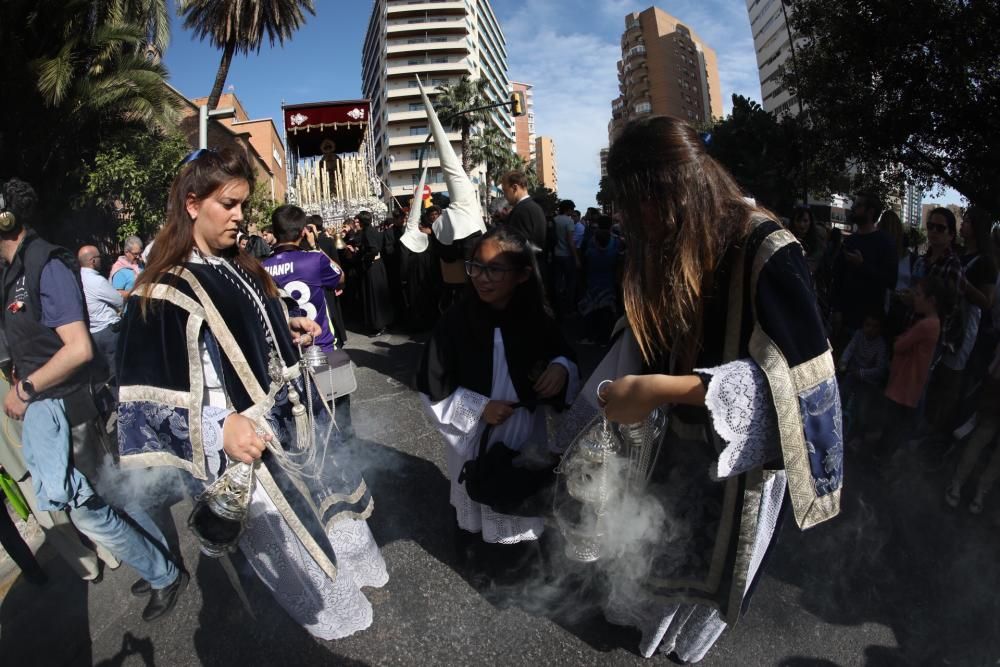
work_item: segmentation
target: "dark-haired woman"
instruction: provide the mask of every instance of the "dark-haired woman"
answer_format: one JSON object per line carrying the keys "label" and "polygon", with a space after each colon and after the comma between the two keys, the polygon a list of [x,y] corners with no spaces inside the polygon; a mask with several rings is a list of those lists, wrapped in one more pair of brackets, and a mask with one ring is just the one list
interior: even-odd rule
{"label": "dark-haired woman", "polygon": [[543,458],[555,456],[548,446],[544,402],[563,404],[574,397],[578,384],[573,352],[561,334],[544,298],[534,254],[522,236],[499,227],[487,233],[476,244],[472,260],[465,264],[472,284],[458,302],[444,314],[427,345],[416,382],[426,408],[448,447],[448,472],[451,483],[450,502],[455,509],[460,530],[480,534],[484,542],[510,544],[539,539],[545,525],[540,517],[506,515],[472,500],[459,478],[465,463],[476,458],[483,430],[492,425],[488,447],[501,443],[522,455]]}
{"label": "dark-haired woman", "polygon": [[815,274],[823,257],[824,244],[821,237],[821,233],[816,224],[809,206],[797,206],[794,211],[789,224],[789,229],[802,247],[806,257],[806,261],[811,274]]}
{"label": "dark-haired woman", "polygon": [[242,208],[253,187],[254,171],[242,151],[198,151],[181,168],[169,192],[167,219],[148,264],[126,306],[118,349],[118,371],[120,379],[119,440],[123,466],[146,467],[169,465],[187,472],[197,487],[211,483],[233,460],[253,464],[256,473],[246,527],[238,544],[260,578],[287,612],[313,635],[327,640],[346,636],[370,626],[373,611],[360,588],[385,584],[386,569],[365,521],[374,505],[359,472],[341,466],[338,437],[325,438],[321,429],[313,430],[301,405],[308,403],[296,346],[310,343],[320,328],[307,317],[290,317],[272,280],[256,260],[235,249]]}
{"label": "dark-haired woman", "polygon": [[659,650],[684,661],[697,662],[744,609],[780,521],[787,489],[796,523],[804,530],[839,514],[843,451],[840,405],[834,367],[801,245],[766,212],[748,201],[725,169],[709,157],[696,131],[677,119],[654,117],[629,125],[611,148],[607,171],[629,240],[623,290],[628,326],[588,383],[570,414],[576,419],[603,408],[608,420],[629,424],[643,421],[656,407],[668,411],[669,430],[659,447],[640,506],[658,505],[645,529],[614,545],[617,557],[604,568],[612,582],[604,613],[613,622],[641,629],[640,651],[647,657]]}

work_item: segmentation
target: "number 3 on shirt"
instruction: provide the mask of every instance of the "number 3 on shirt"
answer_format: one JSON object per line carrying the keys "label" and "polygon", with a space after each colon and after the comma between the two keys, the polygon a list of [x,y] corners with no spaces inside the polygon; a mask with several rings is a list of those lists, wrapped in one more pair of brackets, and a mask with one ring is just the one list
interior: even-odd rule
{"label": "number 3 on shirt", "polygon": [[311,320],[317,321],[317,309],[310,301],[311,295],[311,291],[308,285],[301,281],[293,281],[286,284],[285,289],[286,293],[294,299],[299,306]]}

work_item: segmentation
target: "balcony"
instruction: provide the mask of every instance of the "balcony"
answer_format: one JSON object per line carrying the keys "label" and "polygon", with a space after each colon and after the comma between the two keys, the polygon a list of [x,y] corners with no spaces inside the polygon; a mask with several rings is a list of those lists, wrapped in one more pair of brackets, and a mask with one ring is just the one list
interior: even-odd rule
{"label": "balcony", "polygon": [[470,69],[467,59],[462,59],[461,61],[445,63],[426,63],[414,65],[389,66],[386,71],[388,79],[401,77],[410,78],[415,74],[421,75],[422,81],[432,77],[423,75],[429,75],[442,74],[446,76],[457,74],[460,75],[468,73]]}
{"label": "balcony", "polygon": [[644,44],[638,44],[638,45],[631,47],[625,54],[626,61],[627,60],[640,57],[644,60],[647,52]]}
{"label": "balcony", "polygon": [[[419,169],[419,160],[403,159],[390,160],[390,168],[393,173],[398,172]],[[429,168],[440,167],[440,158],[425,158],[424,162],[424,166]]]}
{"label": "balcony", "polygon": [[443,42],[424,42],[409,44],[395,44],[388,46],[385,53],[390,57],[397,55],[408,55],[416,53],[467,53],[472,50],[464,38],[460,38]]}
{"label": "balcony", "polygon": [[466,21],[464,18],[456,20],[436,21],[422,21],[417,23],[389,24],[386,29],[387,38],[408,37],[418,37],[430,32],[435,33],[466,34],[471,31]]}
{"label": "balcony", "polygon": [[403,111],[389,111],[388,122],[392,123],[404,121],[419,121],[426,120],[427,116],[425,111],[423,109],[413,111],[409,110]]}
{"label": "balcony", "polygon": [[[418,146],[424,143],[427,138],[428,134],[422,134],[418,135],[402,135],[389,137],[389,147],[410,146]],[[451,142],[459,142],[461,139],[461,132],[450,132],[446,134]]]}
{"label": "balcony", "polygon": [[455,0],[415,2],[411,1],[404,4],[395,4],[389,3],[387,10],[387,14],[390,18],[394,18],[432,13],[466,14],[466,8],[465,3],[460,0]]}

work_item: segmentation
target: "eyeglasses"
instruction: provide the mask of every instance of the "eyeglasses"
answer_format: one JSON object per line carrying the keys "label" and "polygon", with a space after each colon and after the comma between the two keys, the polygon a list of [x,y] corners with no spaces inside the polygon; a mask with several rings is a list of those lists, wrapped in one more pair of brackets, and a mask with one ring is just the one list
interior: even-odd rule
{"label": "eyeglasses", "polygon": [[485,275],[486,281],[493,282],[503,279],[507,273],[518,270],[516,268],[494,265],[486,265],[472,261],[465,261],[465,269],[468,276],[475,279]]}
{"label": "eyeglasses", "polygon": [[190,153],[178,163],[177,168],[179,169],[185,165],[198,159],[207,154],[217,155],[218,154],[216,150],[211,148],[200,148]]}
{"label": "eyeglasses", "polygon": [[945,232],[948,230],[948,226],[946,224],[934,223],[927,223],[926,226],[929,231],[941,232]]}

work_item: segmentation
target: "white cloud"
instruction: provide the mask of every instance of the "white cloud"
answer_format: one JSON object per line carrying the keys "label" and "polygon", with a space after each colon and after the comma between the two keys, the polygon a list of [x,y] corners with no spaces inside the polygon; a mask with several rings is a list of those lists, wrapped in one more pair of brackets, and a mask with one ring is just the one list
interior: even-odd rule
{"label": "white cloud", "polygon": [[[502,3],[495,0],[494,5],[500,13],[507,44],[510,78],[534,85],[536,133],[555,139],[560,195],[575,200],[579,206],[593,205],[600,179],[599,150],[607,145],[607,125],[611,118],[611,101],[619,95],[616,64],[621,57],[620,39],[626,13],[646,9],[630,0],[534,0],[530,2]],[[675,0],[663,8],[683,22],[716,51],[722,88],[724,111],[729,114],[732,94],[736,93],[760,101],[760,87],[746,4],[735,0]]]}
{"label": "white cloud", "polygon": [[558,32],[554,27],[560,23],[544,20],[544,15],[554,13],[558,2],[536,2],[531,5],[531,16],[521,15],[503,23],[508,46],[510,77],[533,85],[537,135],[553,137],[555,144],[560,196],[574,199],[578,207],[594,205],[600,177],[599,151],[606,146],[611,101],[617,94],[617,60],[621,57],[619,44],[592,34]]}

